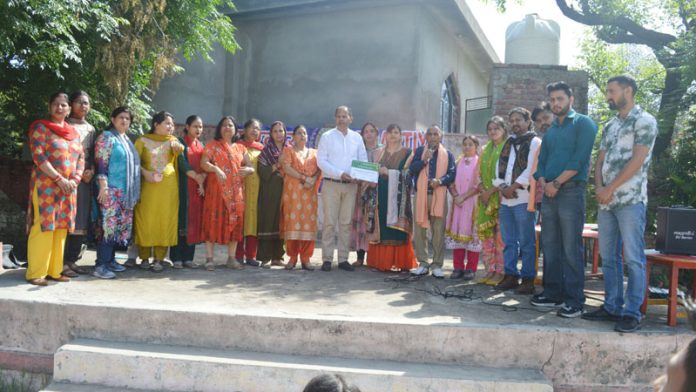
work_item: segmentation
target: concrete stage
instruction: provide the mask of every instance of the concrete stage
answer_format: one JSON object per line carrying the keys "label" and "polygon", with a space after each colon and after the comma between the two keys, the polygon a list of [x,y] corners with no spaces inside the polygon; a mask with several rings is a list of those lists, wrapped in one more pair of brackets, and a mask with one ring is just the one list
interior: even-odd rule
{"label": "concrete stage", "polygon": [[[330,273],[319,271],[320,249],[313,258],[317,271],[251,268],[236,272],[220,266],[217,271],[165,269],[161,274],[135,269],[118,274],[118,279],[107,281],[87,276],[41,288],[26,284],[23,269],[0,272],[0,369],[53,375],[53,382],[45,391],[113,391],[136,390],[206,391],[299,391],[307,380],[322,371],[339,372],[366,391],[646,391],[651,380],[663,371],[669,355],[695,337],[682,319],[676,329],[666,326],[666,306],[652,306],[639,334],[615,334],[613,324],[564,319],[529,306],[528,297],[496,292],[488,286],[428,278],[408,280],[408,274],[380,273],[363,267],[352,273],[334,269]],[[600,305],[602,281],[588,280],[588,307]],[[93,265],[94,252],[87,252],[83,265]],[[203,249],[199,247],[196,260],[202,261]],[[220,261],[225,259],[220,246]]]}

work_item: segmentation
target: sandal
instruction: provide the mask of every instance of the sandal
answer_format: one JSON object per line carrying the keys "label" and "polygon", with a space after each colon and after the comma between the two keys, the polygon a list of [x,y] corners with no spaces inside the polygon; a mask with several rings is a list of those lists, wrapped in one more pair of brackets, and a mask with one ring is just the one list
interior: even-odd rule
{"label": "sandal", "polygon": [[286,264],[285,264],[284,268],[287,270],[292,270],[294,269],[296,265],[296,261],[294,262],[291,261]]}
{"label": "sandal", "polygon": [[71,270],[76,273],[82,275],[88,274],[88,271],[82,268],[75,263],[73,262],[74,263],[69,263],[67,264],[70,269]]}
{"label": "sandal", "polygon": [[205,267],[207,271],[215,271],[215,265],[213,262],[213,258],[206,258],[206,260]]}
{"label": "sandal", "polygon": [[67,265],[65,265],[63,270],[61,274],[70,278],[75,278],[79,276],[77,272],[73,270]]}
{"label": "sandal", "polygon": [[28,283],[39,286],[47,286],[48,284],[47,280],[43,278],[37,278],[29,280],[28,279]]}
{"label": "sandal", "polygon": [[50,275],[46,277],[46,279],[51,280],[58,282],[68,282],[71,280],[68,276],[64,275],[60,275],[60,276],[56,278],[52,277]]}
{"label": "sandal", "polygon": [[301,266],[302,270],[313,271],[316,269],[311,265],[310,261],[305,263],[301,263],[303,264]]}
{"label": "sandal", "polygon": [[357,260],[351,264],[353,265],[351,266],[356,267],[362,267],[364,264],[364,260]]}

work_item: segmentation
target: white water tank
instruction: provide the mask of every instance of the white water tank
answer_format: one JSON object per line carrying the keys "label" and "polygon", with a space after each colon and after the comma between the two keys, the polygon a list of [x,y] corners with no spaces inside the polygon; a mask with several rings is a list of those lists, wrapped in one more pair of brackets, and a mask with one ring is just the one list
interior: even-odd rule
{"label": "white water tank", "polygon": [[506,35],[505,63],[512,64],[528,64],[559,65],[560,53],[560,28],[559,24],[552,20],[542,19],[536,14],[528,14],[522,21],[514,22],[507,27]]}

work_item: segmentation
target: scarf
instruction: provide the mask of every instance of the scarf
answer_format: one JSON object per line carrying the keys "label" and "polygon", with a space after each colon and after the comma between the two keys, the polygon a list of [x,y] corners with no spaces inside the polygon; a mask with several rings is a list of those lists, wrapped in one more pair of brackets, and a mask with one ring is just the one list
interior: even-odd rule
{"label": "scarf", "polygon": [[[216,166],[220,167],[226,175],[225,181],[217,179],[220,187],[219,191],[223,200],[225,207],[228,212],[228,222],[229,227],[233,227],[244,217],[244,205],[243,190],[240,197],[239,189],[243,188],[243,179],[237,174],[240,168],[246,151],[243,147],[231,145],[223,140],[213,140],[206,145],[205,152]],[[216,174],[209,174],[213,176]]]}
{"label": "scarf", "polygon": [[72,141],[80,136],[73,126],[66,121],[64,121],[63,127],[51,121],[45,120],[40,119],[32,122],[29,128],[28,135],[35,129],[38,124],[42,124],[51,131],[58,136],[68,141]]}
{"label": "scarf", "polygon": [[238,143],[244,146],[248,149],[251,148],[251,149],[255,149],[261,151],[264,149],[264,145],[261,143],[257,141],[246,141],[244,138],[240,139],[235,143]]}
{"label": "scarf", "polygon": [[267,140],[266,144],[261,153],[259,157],[259,164],[266,166],[271,166],[277,164],[283,148],[288,146],[287,140],[284,141],[282,148],[279,148],[273,139],[269,137]]}
{"label": "scarf", "polygon": [[201,173],[200,163],[202,156],[204,148],[203,144],[197,139],[192,138],[186,134],[184,137],[184,141],[188,148],[188,153],[187,157],[190,165],[197,173]]}
{"label": "scarf", "polygon": [[[483,240],[488,239],[493,237],[493,229],[497,224],[500,201],[498,192],[494,192],[491,196],[487,205],[483,205],[480,197],[476,210],[476,221],[479,238]],[[482,185],[486,189],[491,188],[493,180],[496,176],[496,164],[499,158],[505,143],[501,143],[496,146],[490,140],[484,147],[483,151],[479,160],[479,171]]]}
{"label": "scarf", "polygon": [[515,137],[511,137],[505,142],[499,157],[498,174],[498,178],[505,180],[506,172],[512,149],[515,149],[516,156],[512,174],[511,183],[514,183],[517,178],[526,168],[528,164],[528,157],[532,140],[536,135],[533,131],[529,131],[523,135]]}
{"label": "scarf", "polygon": [[116,129],[111,129],[109,130],[114,136],[115,140],[121,144],[126,154],[126,178],[125,201],[128,209],[133,209],[139,200],[141,183],[140,178],[140,158],[131,140],[125,135],[121,135]]}
{"label": "scarf", "polygon": [[[443,217],[445,213],[444,208],[446,202],[447,190],[447,186],[440,186],[433,191],[432,203],[429,209],[427,204],[428,180],[429,167],[431,162],[428,162],[421,171],[417,179],[416,204],[416,223],[423,228],[430,228],[429,215],[436,217]],[[448,155],[447,151],[441,143],[438,147],[436,167],[436,179],[446,175],[448,163]],[[427,151],[427,146],[424,146],[421,157]]]}

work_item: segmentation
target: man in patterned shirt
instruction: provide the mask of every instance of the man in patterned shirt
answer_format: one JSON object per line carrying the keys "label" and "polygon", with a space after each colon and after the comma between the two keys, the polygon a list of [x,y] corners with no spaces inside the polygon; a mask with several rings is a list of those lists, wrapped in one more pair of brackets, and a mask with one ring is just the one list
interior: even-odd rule
{"label": "man in patterned shirt", "polygon": [[[641,313],[639,309],[643,301],[646,290],[646,257],[644,251],[644,233],[646,222],[647,190],[648,171],[652,149],[657,135],[657,124],[654,117],[635,104],[634,99],[637,88],[635,80],[627,76],[617,76],[608,80],[606,95],[611,110],[618,110],[618,114],[605,125],[602,136],[595,168],[596,197],[599,204],[598,218],[600,249],[603,265],[605,292],[605,302],[599,309],[582,315],[587,320],[616,321],[614,329],[619,332],[633,332],[640,328]],[[624,297],[623,268],[621,260],[622,242],[623,254],[628,272],[628,286]]]}

